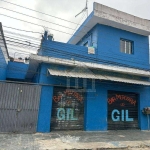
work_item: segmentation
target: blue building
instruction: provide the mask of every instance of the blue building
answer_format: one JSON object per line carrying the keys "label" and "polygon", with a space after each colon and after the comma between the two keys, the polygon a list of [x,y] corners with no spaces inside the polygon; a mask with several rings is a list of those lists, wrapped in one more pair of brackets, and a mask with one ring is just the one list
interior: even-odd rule
{"label": "blue building", "polygon": [[[136,129],[147,130],[149,127],[147,117],[148,116],[142,113],[143,108],[150,106],[149,94],[150,90],[149,85],[150,68],[149,61],[149,40],[148,36],[150,33],[150,21],[124,13],[114,9],[104,6],[100,4],[94,3],[93,11],[67,43],[61,43],[52,40],[52,36],[45,32],[41,44],[41,48],[38,52],[38,55],[31,55],[29,69],[26,78],[33,79],[35,83],[45,84],[42,89],[37,131],[40,132],[49,132],[52,130],[68,130],[79,129],[87,131],[100,131],[122,129]],[[47,83],[50,86],[46,86]]]}
{"label": "blue building", "polygon": [[[150,125],[149,118],[150,120],[149,110],[143,113],[144,108],[150,107],[150,101],[149,97],[150,91],[150,83],[149,79],[150,75],[149,47],[150,21],[107,7],[97,3],[94,3],[93,10],[92,12],[70,39],[68,43],[64,43],[53,41],[53,37],[47,32],[44,33],[41,43],[41,47],[36,55],[31,54],[29,65],[21,67],[25,70],[25,74],[20,74],[19,78],[23,81],[30,82],[41,86],[41,91],[39,109],[38,113],[37,132],[49,132],[55,130],[75,130],[96,131],[137,129],[144,130],[148,130]],[[13,78],[17,80],[17,76],[9,72],[8,79]]]}

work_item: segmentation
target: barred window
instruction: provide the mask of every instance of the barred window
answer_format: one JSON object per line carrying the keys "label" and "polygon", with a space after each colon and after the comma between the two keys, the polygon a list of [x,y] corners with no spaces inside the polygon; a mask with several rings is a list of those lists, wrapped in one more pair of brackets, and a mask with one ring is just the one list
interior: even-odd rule
{"label": "barred window", "polygon": [[127,54],[133,54],[133,42],[128,40],[122,39],[120,39],[120,51]]}

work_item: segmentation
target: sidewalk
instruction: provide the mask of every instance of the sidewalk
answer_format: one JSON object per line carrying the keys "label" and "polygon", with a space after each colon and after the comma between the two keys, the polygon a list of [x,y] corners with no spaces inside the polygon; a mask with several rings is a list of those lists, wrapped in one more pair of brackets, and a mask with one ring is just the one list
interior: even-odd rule
{"label": "sidewalk", "polygon": [[150,150],[150,131],[128,130],[124,131],[116,131],[100,132],[96,132],[74,131],[60,131],[48,133],[24,134],[0,134],[0,150],[46,150],[77,149],[101,149],[99,150],[108,149],[118,149],[133,150]]}

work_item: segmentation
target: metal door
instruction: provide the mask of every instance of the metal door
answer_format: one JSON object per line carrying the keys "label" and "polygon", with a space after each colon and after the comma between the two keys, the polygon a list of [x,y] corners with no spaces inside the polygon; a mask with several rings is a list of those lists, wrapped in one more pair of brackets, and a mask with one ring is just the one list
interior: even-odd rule
{"label": "metal door", "polygon": [[36,132],[37,120],[39,105],[40,96],[41,88],[40,86],[32,85],[19,84],[11,83],[0,83],[0,132]]}
{"label": "metal door", "polygon": [[51,130],[82,130],[83,128],[83,123],[84,105],[84,96],[83,92],[76,89],[70,89],[54,87],[53,102],[52,108],[51,125]]}
{"label": "metal door", "polygon": [[133,129],[138,129],[138,94],[134,93],[124,92],[112,91],[108,91],[108,130],[116,130]]}

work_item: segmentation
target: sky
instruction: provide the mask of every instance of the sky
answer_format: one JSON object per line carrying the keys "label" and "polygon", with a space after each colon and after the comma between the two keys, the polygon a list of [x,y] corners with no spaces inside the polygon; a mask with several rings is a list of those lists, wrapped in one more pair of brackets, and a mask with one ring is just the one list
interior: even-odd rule
{"label": "sky", "polygon": [[[21,35],[31,36],[27,42],[33,42],[36,44],[40,44],[40,40],[44,30],[48,30],[54,36],[54,40],[61,42],[67,42],[78,27],[80,26],[76,24],[80,24],[87,18],[86,13],[81,13],[78,17],[74,17],[85,7],[86,0],[25,0],[0,0],[0,21],[3,25],[4,33],[7,39],[6,42],[10,40],[9,37],[18,37],[14,34],[20,34],[20,37],[28,39]],[[93,3],[94,1],[99,3],[116,9],[136,16],[146,19],[150,20],[150,10],[149,12],[150,5],[150,1],[148,0],[93,0],[88,0],[88,14],[90,14],[93,8]],[[9,2],[41,12],[51,16],[41,14],[34,11],[13,5],[6,2]],[[33,49],[23,49],[22,47],[18,47],[19,50],[25,51],[28,53],[32,52],[36,52],[37,48]],[[8,44],[8,49],[12,55],[17,55],[15,51],[13,46]],[[8,28],[6,27],[10,27],[28,31],[39,32],[37,33],[32,33],[20,31]],[[43,20],[39,20],[20,14],[18,14],[21,13],[32,16]],[[30,22],[32,23],[28,23],[10,18],[12,17]],[[17,13],[11,11],[5,10],[7,9],[19,12]],[[61,17],[63,19],[57,19]],[[69,21],[63,21],[67,19]]]}

